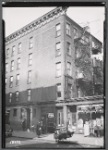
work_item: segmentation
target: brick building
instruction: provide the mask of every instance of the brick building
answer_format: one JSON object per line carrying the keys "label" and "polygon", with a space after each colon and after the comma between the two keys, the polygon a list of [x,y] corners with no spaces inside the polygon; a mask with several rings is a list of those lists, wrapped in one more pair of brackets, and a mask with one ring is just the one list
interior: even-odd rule
{"label": "brick building", "polygon": [[[35,126],[39,120],[43,121],[45,129],[52,124],[55,124],[59,126],[68,124],[67,122],[77,129],[82,129],[86,119],[91,120],[96,120],[96,118],[103,118],[103,89],[102,91],[103,83],[103,72],[102,68],[103,62],[93,57],[94,54],[97,55],[102,52],[102,43],[83,28],[76,23],[70,18],[66,14],[67,7],[57,7],[57,8],[44,15],[38,19],[34,21],[12,34],[6,37],[5,48],[6,46],[6,58],[5,62],[6,68],[5,82],[6,86],[6,115],[14,129],[22,129],[21,122],[24,118],[26,121],[26,127],[31,128],[34,124]],[[96,77],[97,72],[95,68],[101,69]],[[101,90],[100,92],[96,91],[96,88]],[[99,73],[101,75],[98,77]]]}

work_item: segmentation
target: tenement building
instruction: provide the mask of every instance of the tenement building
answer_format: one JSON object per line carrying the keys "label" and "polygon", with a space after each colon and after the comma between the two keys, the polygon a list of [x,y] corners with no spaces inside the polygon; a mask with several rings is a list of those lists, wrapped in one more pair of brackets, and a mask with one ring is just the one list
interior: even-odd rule
{"label": "tenement building", "polygon": [[103,83],[103,60],[98,59],[98,54],[102,53],[102,43],[92,35],[90,33],[87,29],[80,26],[70,18],[66,14],[67,7],[58,7],[8,36],[6,37],[5,46],[6,53],[5,62],[6,70],[5,74],[6,108],[6,118],[10,123],[13,129],[23,130],[22,129],[21,121],[25,120],[26,129],[30,129],[37,124],[38,121],[42,121],[45,132],[48,132],[49,128],[55,126],[65,126],[70,123],[74,129],[79,132],[83,132],[83,128],[86,121],[93,127],[97,122],[103,125],[104,110]]}

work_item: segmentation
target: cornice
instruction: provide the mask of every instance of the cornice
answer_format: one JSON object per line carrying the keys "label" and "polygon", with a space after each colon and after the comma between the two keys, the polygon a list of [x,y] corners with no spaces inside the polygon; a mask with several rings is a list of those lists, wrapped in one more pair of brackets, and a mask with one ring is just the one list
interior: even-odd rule
{"label": "cornice", "polygon": [[35,30],[49,22],[53,20],[61,15],[66,14],[67,7],[58,7],[54,9],[41,17],[37,19],[29,24],[25,26],[19,30],[13,33],[7,37],[6,36],[5,43],[5,44],[9,44],[9,43],[14,41],[33,31],[34,30]]}

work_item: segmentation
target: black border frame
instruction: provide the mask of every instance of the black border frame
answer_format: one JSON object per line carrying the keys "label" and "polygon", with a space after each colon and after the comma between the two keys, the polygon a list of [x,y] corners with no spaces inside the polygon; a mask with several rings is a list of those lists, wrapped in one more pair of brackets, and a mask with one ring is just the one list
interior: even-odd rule
{"label": "black border frame", "polygon": [[[105,88],[104,92],[105,98],[104,97],[105,103],[104,101],[105,119],[105,131],[104,138],[105,144],[104,142],[105,148],[100,148],[102,149],[106,149],[108,148],[107,144],[108,130],[108,123],[107,119],[108,113],[108,106],[107,97],[108,99],[107,91],[106,93],[108,86],[107,88],[108,83],[107,78],[108,74],[107,63],[108,65],[107,59],[108,61],[108,54],[107,50],[108,42],[107,36],[108,32],[107,28],[108,16],[108,10],[107,8],[108,4],[107,0],[99,0],[95,1],[83,0],[76,1],[72,0],[58,0],[60,1],[54,0],[42,0],[38,1],[34,0],[4,0],[2,4],[2,2],[0,2],[0,8],[1,12],[0,19],[0,33],[1,38],[0,43],[0,51],[1,63],[0,61],[1,67],[0,79],[1,91],[0,90],[1,101],[0,105],[1,111],[0,115],[1,121],[1,128],[0,132],[1,136],[1,143],[0,147],[1,149],[4,148],[4,143],[3,141],[4,135],[2,131],[3,129],[4,131],[4,124],[5,122],[4,117],[5,111],[3,107],[5,104],[5,100],[4,102],[5,96],[5,90],[4,82],[5,78],[4,77],[5,71],[3,65],[4,67],[5,61],[4,49],[5,47],[4,41],[5,33],[5,26],[3,29],[3,27],[5,23],[6,22],[2,21],[2,7],[40,7],[38,6],[44,7],[49,6],[47,7],[54,6],[80,6],[78,7],[83,6],[105,6],[105,16],[104,33],[104,60],[105,58],[104,63],[104,90]],[[99,149],[97,148],[89,148],[92,149]],[[74,148],[77,149],[83,149],[81,148]],[[88,148],[83,148],[86,149],[90,149]],[[41,149],[43,148],[38,148]],[[52,147],[51,149],[53,149]],[[74,149],[73,147],[72,149]]]}

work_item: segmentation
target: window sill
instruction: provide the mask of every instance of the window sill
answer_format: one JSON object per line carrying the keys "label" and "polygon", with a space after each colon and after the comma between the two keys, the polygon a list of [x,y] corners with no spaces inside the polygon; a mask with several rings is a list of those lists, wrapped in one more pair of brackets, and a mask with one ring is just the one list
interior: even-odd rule
{"label": "window sill", "polygon": [[55,38],[57,38],[61,36],[62,35],[58,35],[58,37],[56,34]]}

